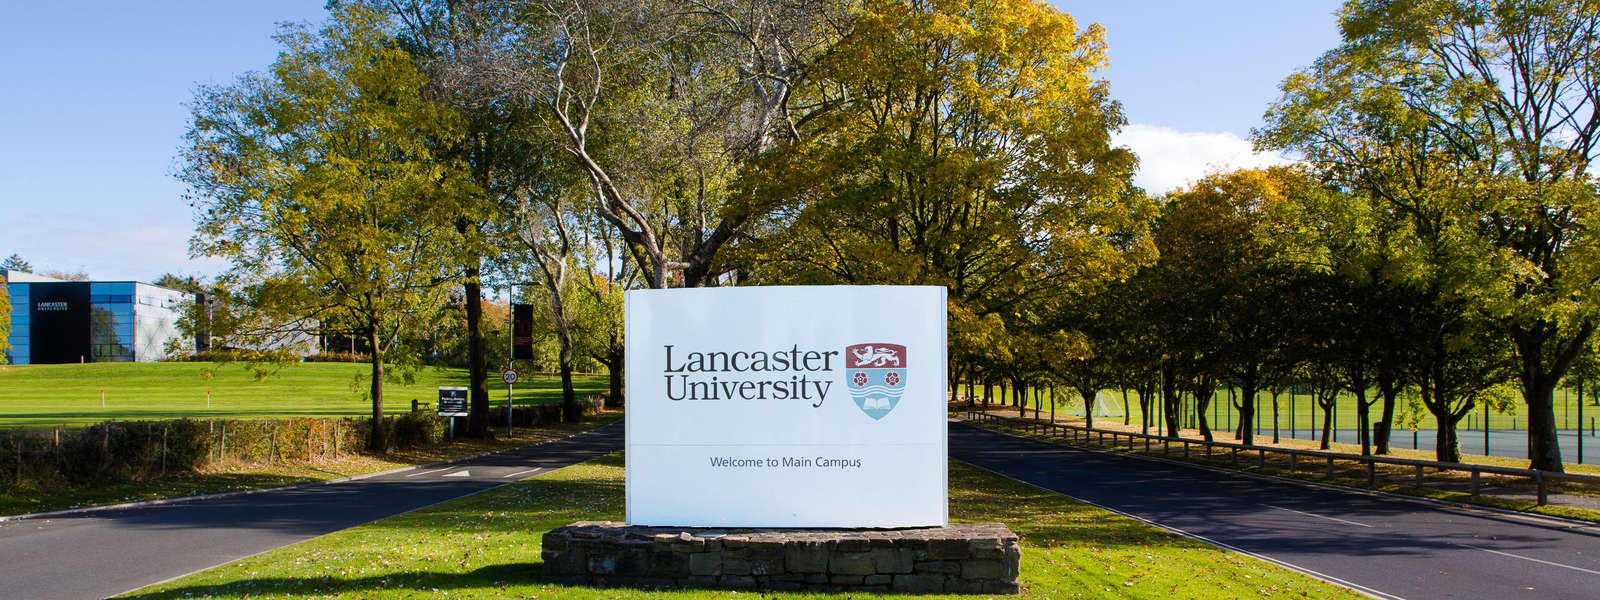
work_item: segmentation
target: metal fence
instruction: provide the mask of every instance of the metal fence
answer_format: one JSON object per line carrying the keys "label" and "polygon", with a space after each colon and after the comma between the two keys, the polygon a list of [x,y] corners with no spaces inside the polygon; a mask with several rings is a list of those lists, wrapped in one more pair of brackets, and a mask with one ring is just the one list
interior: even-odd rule
{"label": "metal fence", "polygon": [[1179,437],[1089,428],[1075,425],[999,415],[973,410],[959,411],[969,420],[981,423],[994,423],[1045,436],[1099,444],[1120,447],[1124,445],[1135,451],[1142,441],[1143,451],[1150,452],[1156,444],[1163,455],[1172,455],[1176,446],[1186,459],[1199,450],[1209,457],[1215,457],[1219,451],[1227,454],[1234,468],[1240,466],[1240,454],[1255,455],[1258,466],[1264,468],[1269,456],[1287,456],[1290,472],[1298,472],[1302,461],[1311,464],[1325,463],[1326,478],[1334,478],[1336,461],[1360,463],[1364,468],[1369,486],[1376,486],[1378,464],[1412,469],[1415,487],[1424,488],[1426,469],[1433,469],[1437,472],[1467,472],[1470,477],[1469,496],[1479,496],[1483,473],[1529,480],[1536,489],[1537,505],[1547,505],[1550,483],[1563,481],[1600,487],[1600,476],[1573,474],[1539,470],[1410,459],[1382,456],[1366,456],[1324,451],[1266,447],[1226,442],[1198,440]]}

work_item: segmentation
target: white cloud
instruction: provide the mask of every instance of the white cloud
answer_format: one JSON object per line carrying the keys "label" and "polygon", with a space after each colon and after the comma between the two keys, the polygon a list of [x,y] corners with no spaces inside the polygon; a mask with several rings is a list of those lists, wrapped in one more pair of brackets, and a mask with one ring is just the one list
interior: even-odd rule
{"label": "white cloud", "polygon": [[1277,152],[1256,153],[1249,142],[1230,132],[1184,132],[1168,127],[1138,124],[1131,124],[1113,136],[1112,142],[1117,145],[1127,146],[1139,156],[1140,166],[1134,182],[1152,194],[1165,193],[1193,182],[1212,172],[1242,168],[1257,168],[1294,162]]}

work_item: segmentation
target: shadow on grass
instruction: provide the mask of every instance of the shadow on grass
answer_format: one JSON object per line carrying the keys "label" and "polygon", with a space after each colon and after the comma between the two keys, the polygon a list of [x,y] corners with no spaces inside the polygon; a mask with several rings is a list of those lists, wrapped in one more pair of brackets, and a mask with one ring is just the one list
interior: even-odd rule
{"label": "shadow on grass", "polygon": [[385,590],[391,591],[410,590],[429,592],[436,590],[491,589],[510,584],[537,584],[542,574],[542,563],[509,563],[486,566],[466,573],[420,572],[405,572],[357,578],[319,577],[270,577],[246,579],[217,584],[185,586],[125,597],[152,600],[161,600],[203,597],[208,598],[250,597],[266,594],[279,594],[315,596]]}

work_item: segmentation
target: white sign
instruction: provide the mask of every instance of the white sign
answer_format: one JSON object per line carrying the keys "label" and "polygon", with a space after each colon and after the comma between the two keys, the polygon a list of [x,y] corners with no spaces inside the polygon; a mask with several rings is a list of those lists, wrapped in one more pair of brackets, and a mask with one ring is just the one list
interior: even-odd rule
{"label": "white sign", "polygon": [[626,465],[627,522],[634,525],[752,527],[899,527],[944,525],[947,521],[946,382],[946,301],[943,287],[877,286],[799,286],[706,288],[629,291],[626,297],[627,398]]}
{"label": "white sign", "polygon": [[508,369],[502,372],[502,380],[508,385],[515,384],[518,380],[518,373],[514,370]]}

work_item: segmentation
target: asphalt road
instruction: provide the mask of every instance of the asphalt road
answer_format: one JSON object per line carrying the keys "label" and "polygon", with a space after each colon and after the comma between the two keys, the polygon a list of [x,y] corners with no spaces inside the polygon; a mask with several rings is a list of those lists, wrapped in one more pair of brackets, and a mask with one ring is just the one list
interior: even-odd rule
{"label": "asphalt road", "polygon": [[103,511],[67,517],[0,522],[0,597],[37,600],[103,598],[321,535],[511,483],[623,449],[623,425],[618,423],[565,439],[465,461],[358,480],[179,503]]}
{"label": "asphalt road", "polygon": [[951,423],[949,446],[950,456],[997,473],[1321,576],[1382,598],[1591,599],[1600,597],[1600,527],[1466,509],[1349,491],[1322,489],[1103,452],[1075,449]]}

